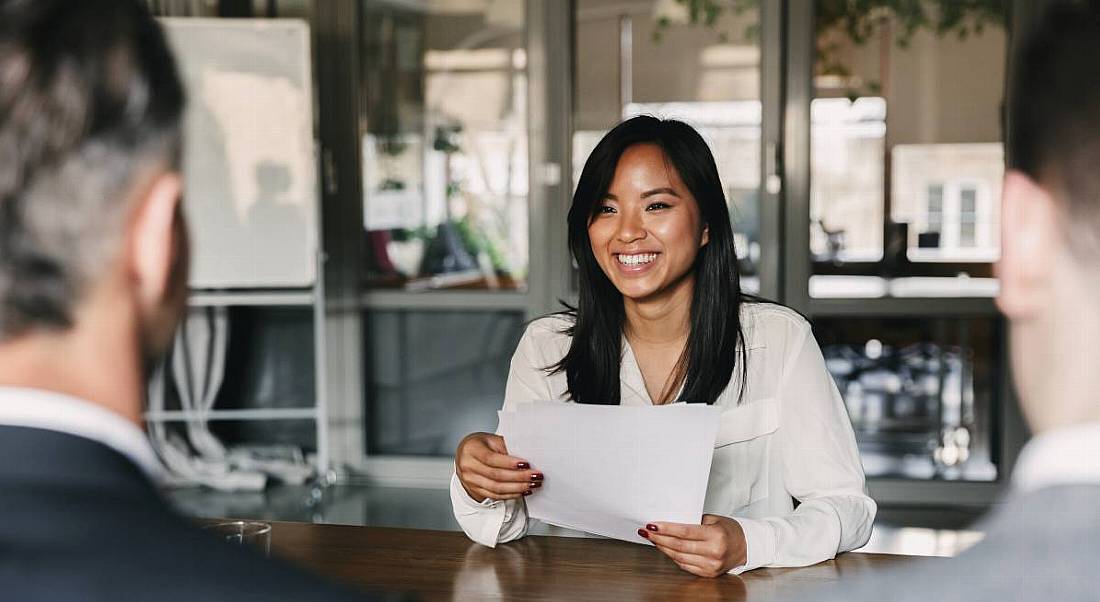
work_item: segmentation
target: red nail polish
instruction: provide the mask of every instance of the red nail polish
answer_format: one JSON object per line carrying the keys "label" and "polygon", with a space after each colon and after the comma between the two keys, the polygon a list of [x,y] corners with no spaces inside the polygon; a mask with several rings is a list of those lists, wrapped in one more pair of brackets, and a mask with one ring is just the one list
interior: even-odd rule
{"label": "red nail polish", "polygon": [[542,481],[544,478],[543,474],[535,472],[537,473],[531,473],[530,477],[532,481]]}
{"label": "red nail polish", "polygon": [[642,529],[638,529],[638,535],[644,538],[649,539],[649,535],[646,531]]}
{"label": "red nail polish", "polygon": [[523,470],[530,468],[530,465],[526,462],[518,462],[516,465],[516,469]]}
{"label": "red nail polish", "polygon": [[646,525],[646,529],[653,532],[657,532],[658,531],[658,527],[654,524],[651,523]]}
{"label": "red nail polish", "polygon": [[529,489],[522,492],[523,497],[524,496],[528,496],[532,494],[532,490]]}
{"label": "red nail polish", "polygon": [[529,484],[532,489],[534,488],[538,488],[542,486],[542,483],[540,482],[533,482]]}

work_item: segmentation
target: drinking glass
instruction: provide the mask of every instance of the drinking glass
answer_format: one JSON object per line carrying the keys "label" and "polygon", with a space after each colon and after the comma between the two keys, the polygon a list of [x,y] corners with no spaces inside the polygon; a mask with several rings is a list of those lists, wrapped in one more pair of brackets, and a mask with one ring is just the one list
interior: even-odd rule
{"label": "drinking glass", "polygon": [[268,523],[251,521],[228,521],[205,524],[202,529],[229,543],[243,546],[248,545],[259,550],[266,556],[270,556],[270,547],[272,526]]}

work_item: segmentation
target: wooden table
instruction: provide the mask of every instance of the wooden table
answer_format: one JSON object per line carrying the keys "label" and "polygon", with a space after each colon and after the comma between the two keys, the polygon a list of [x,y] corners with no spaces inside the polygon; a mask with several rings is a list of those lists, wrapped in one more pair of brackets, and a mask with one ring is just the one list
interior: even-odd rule
{"label": "wooden table", "polygon": [[895,565],[938,562],[942,559],[872,554],[850,553],[812,567],[793,569],[760,569],[738,577],[729,575],[714,579],[699,578],[684,572],[652,547],[611,540],[532,536],[491,549],[472,543],[462,533],[420,530],[277,522],[273,524],[272,547],[273,553],[330,578],[364,588],[412,593],[424,600],[671,600],[776,600],[827,582],[872,574]]}

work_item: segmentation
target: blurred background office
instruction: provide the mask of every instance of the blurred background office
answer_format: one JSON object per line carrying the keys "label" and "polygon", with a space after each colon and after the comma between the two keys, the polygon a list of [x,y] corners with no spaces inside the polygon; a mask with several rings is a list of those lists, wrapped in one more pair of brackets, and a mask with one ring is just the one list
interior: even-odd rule
{"label": "blurred background office", "polygon": [[147,0],[165,21],[191,87],[187,202],[197,250],[190,317],[172,358],[151,385],[150,433],[179,480],[173,499],[193,514],[455,529],[446,492],[455,446],[467,432],[494,429],[512,352],[526,321],[557,308],[575,289],[563,226],[574,180],[596,141],[617,121],[639,113],[680,118],[700,128],[716,155],[735,227],[744,289],[791,306],[810,318],[855,428],[872,495],[881,505],[876,550],[952,555],[981,536],[966,529],[1003,489],[1027,435],[1009,385],[1003,321],[994,306],[1006,75],[1016,40],[1044,3],[1019,0],[842,1],[735,0]]}

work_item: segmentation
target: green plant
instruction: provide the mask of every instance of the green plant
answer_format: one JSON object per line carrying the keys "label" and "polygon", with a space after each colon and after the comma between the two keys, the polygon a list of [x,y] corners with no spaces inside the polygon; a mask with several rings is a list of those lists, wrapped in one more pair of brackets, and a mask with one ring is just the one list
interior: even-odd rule
{"label": "green plant", "polygon": [[[1009,0],[815,0],[815,34],[818,52],[815,71],[819,74],[847,76],[849,71],[836,56],[840,45],[828,35],[839,31],[857,46],[879,37],[889,26],[894,45],[906,48],[918,31],[927,30],[942,38],[952,34],[960,39],[979,34],[991,26],[1005,28]],[[728,10],[735,15],[759,9],[761,0],[674,0],[687,9],[688,26],[716,27],[721,16]],[[658,18],[653,38],[659,42],[663,33],[674,25],[668,18]],[[751,24],[743,32],[745,39],[754,40],[759,37],[759,24]],[[881,85],[877,82],[868,82],[867,92],[881,93]],[[722,42],[729,38],[728,32],[718,32]]]}
{"label": "green plant", "polygon": [[[907,47],[915,34],[922,28],[942,37],[952,35],[965,40],[970,34],[980,34],[990,25],[1005,27],[1008,0],[816,0],[815,29],[818,35],[836,29],[842,30],[853,43],[861,45],[875,37],[887,22],[894,23],[896,34],[894,40],[899,47]],[[682,0],[689,2],[707,1],[712,3],[716,0]]]}
{"label": "green plant", "polygon": [[474,223],[468,214],[457,222],[456,226],[464,245],[471,254],[476,255],[482,252],[486,253],[494,270],[499,273],[505,273],[509,271],[508,263],[496,242]]}

